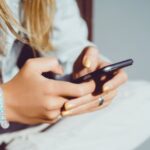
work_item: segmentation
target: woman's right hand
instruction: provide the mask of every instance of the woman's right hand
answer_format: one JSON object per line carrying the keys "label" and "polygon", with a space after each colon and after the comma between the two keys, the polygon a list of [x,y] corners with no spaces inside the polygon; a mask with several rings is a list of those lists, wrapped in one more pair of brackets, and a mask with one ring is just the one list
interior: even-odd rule
{"label": "woman's right hand", "polygon": [[93,92],[95,88],[95,84],[93,82],[80,84],[79,85],[64,81],[59,81],[45,78],[41,73],[51,71],[57,74],[63,74],[62,68],[58,62],[56,58],[47,57],[49,58],[36,58],[27,60],[27,61],[23,67],[13,79],[8,82],[1,85],[4,92],[4,97],[6,116],[9,122],[10,121],[28,124],[49,123],[53,123],[56,122],[61,113],[61,109],[64,104],[68,99],[64,97],[79,97],[87,94]]}

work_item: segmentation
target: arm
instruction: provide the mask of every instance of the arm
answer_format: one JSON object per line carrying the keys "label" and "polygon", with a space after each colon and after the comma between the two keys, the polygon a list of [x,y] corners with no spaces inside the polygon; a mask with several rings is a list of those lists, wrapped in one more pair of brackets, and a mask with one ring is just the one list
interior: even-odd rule
{"label": "arm", "polygon": [[77,85],[69,82],[52,80],[46,78],[42,76],[42,73],[45,72],[51,71],[57,74],[63,74],[62,68],[56,58],[50,57],[45,58],[39,58],[29,59],[17,74],[17,75],[7,82],[0,85],[0,88],[2,88],[4,97],[4,107],[6,111],[6,117],[9,121],[27,124],[49,123],[53,123],[57,121],[61,113],[61,109],[66,101],[68,101],[67,97],[80,97],[88,93],[90,93],[94,90],[93,83],[88,83]]}
{"label": "arm", "polygon": [[54,44],[54,48],[55,48],[54,52],[49,52],[44,55],[52,55],[58,58],[63,65],[65,69],[65,73],[68,74],[72,72],[73,64],[85,47],[91,46],[95,46],[93,43],[87,40],[88,34],[87,26],[84,20],[81,18],[79,9],[75,0],[67,0],[63,1],[59,1],[59,3],[57,3],[57,9],[54,21],[54,28],[52,42]]}
{"label": "arm", "polygon": [[[76,3],[75,0],[65,1],[69,3],[67,4],[69,5],[64,5],[65,10],[61,9],[62,10],[61,15],[62,13],[61,18],[56,29],[60,29],[60,31],[53,35],[57,35],[57,40],[55,40],[56,46],[57,51],[58,49],[58,53],[56,53],[56,56],[58,56],[61,62],[66,64],[65,65],[66,73],[71,73],[73,70],[74,78],[79,77],[90,72],[109,64],[109,60],[100,54],[98,49],[97,49],[95,45],[87,40],[87,33],[88,35],[87,27],[84,21],[81,17]],[[65,106],[66,106],[66,110],[70,110],[62,113],[64,114],[62,115],[72,115],[97,110],[109,105],[114,97],[115,97],[117,89],[121,85],[127,80],[127,76],[125,72],[122,70],[120,70],[113,79],[109,81],[102,87],[101,86],[102,92],[102,94],[99,90],[99,94],[95,96],[95,95],[92,93],[83,97],[70,100]],[[100,97],[104,97],[105,101],[104,105],[103,106],[99,106],[99,99]],[[97,81],[96,86],[96,88],[100,86]],[[84,64],[84,62],[87,62],[87,64]],[[87,61],[84,60],[88,60],[88,63]]]}

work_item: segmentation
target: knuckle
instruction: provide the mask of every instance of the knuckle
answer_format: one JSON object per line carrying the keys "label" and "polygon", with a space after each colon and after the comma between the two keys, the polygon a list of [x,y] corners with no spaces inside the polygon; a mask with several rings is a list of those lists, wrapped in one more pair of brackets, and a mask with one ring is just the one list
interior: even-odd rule
{"label": "knuckle", "polygon": [[53,109],[54,105],[54,104],[53,100],[47,100],[47,102],[45,102],[45,109],[49,111]]}
{"label": "knuckle", "polygon": [[47,114],[48,119],[52,120],[55,119],[55,115],[51,113],[49,114]]}
{"label": "knuckle", "polygon": [[91,81],[91,85],[90,88],[91,86],[90,92],[94,92],[95,88],[96,90],[96,85],[95,81]]}
{"label": "knuckle", "polygon": [[55,98],[57,97],[53,98],[55,97],[50,97],[52,98],[49,98],[45,101],[43,106],[44,106],[45,111],[49,111],[59,109],[61,109],[62,105],[63,106],[65,102],[64,100],[62,101]]}
{"label": "knuckle", "polygon": [[44,109],[47,111],[48,111],[52,110],[53,106],[53,101],[50,99],[49,99],[45,101],[43,105]]}
{"label": "knuckle", "polygon": [[49,81],[45,80],[44,87],[44,93],[46,94],[55,93],[53,92],[54,88],[52,87],[54,87],[52,82],[50,80],[48,84],[47,82]]}
{"label": "knuckle", "polygon": [[26,67],[28,68],[32,68],[34,64],[34,60],[35,59],[31,58],[27,60],[25,64]]}
{"label": "knuckle", "polygon": [[49,109],[53,109],[54,105],[55,106],[53,101],[51,100],[49,100],[47,104],[47,106]]}
{"label": "knuckle", "polygon": [[68,101],[64,99],[65,100],[60,100],[60,105],[59,103],[60,107],[64,107],[62,106]]}
{"label": "knuckle", "polygon": [[57,111],[57,113],[55,112],[49,112],[51,113],[47,113],[46,115],[48,119],[52,120],[56,119],[59,114]]}
{"label": "knuckle", "polygon": [[29,58],[26,62],[26,65],[30,64],[28,65],[32,64],[33,60],[33,58]]}
{"label": "knuckle", "polygon": [[24,78],[28,78],[32,76],[31,75],[33,72],[32,68],[34,67],[32,67],[33,59],[30,59],[26,61],[22,69],[21,68],[21,73]]}
{"label": "knuckle", "polygon": [[83,96],[85,92],[84,91],[83,87],[78,87],[78,94],[79,96]]}

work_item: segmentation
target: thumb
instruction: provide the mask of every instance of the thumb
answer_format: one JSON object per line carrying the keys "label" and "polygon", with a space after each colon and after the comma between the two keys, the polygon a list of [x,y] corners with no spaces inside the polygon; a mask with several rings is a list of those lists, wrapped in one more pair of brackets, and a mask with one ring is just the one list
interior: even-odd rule
{"label": "thumb", "polygon": [[93,71],[98,67],[99,63],[97,57],[98,59],[98,54],[92,49],[94,48],[89,48],[86,52],[82,60],[82,63],[84,67],[92,71]]}
{"label": "thumb", "polygon": [[90,68],[91,66],[91,62],[92,62],[90,57],[88,56],[84,56],[82,63],[85,68]]}
{"label": "thumb", "polygon": [[47,72],[51,71],[58,74],[63,74],[63,70],[62,66],[61,66],[56,58],[52,57],[40,57],[42,58],[38,58],[30,59],[32,60],[28,62],[32,64],[31,66],[35,68],[33,69],[35,69],[40,73]]}

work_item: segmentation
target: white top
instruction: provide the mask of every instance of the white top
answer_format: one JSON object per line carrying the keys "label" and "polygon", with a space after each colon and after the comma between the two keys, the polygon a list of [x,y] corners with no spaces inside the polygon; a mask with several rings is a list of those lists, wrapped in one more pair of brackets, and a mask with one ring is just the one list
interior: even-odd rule
{"label": "white top", "polygon": [[[93,45],[92,43],[87,40],[88,33],[87,28],[87,26],[84,20],[80,17],[80,13],[75,0],[56,0],[56,12],[54,20],[54,28],[53,33],[52,42],[56,50],[52,51],[46,52],[41,51],[41,55],[44,56],[54,56],[58,58],[60,62],[64,67],[65,69],[65,73],[67,73],[71,72],[72,67],[71,66],[74,61],[80,53],[85,47]],[[19,44],[18,43],[17,47],[13,47],[14,42],[15,38],[8,30],[9,34],[7,37],[6,43],[6,47],[0,57],[0,61],[1,73],[3,82],[5,82],[11,79],[18,71],[16,64],[17,59],[23,45]],[[11,9],[15,17],[19,20],[19,8],[20,0],[10,0],[6,0],[6,1],[8,5]]]}

